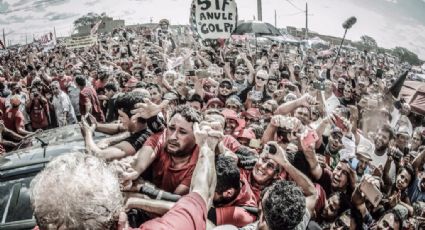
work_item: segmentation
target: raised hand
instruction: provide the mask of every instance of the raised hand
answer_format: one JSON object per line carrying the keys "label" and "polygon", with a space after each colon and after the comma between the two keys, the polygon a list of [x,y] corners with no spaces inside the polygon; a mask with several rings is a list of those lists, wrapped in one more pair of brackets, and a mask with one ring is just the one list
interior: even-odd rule
{"label": "raised hand", "polygon": [[269,153],[267,153],[267,157],[273,160],[279,164],[280,165],[284,165],[289,163],[286,153],[286,151],[281,148],[275,141],[271,141],[266,144],[269,145],[274,146],[276,149],[277,150],[275,154]]}
{"label": "raised hand", "polygon": [[200,146],[207,145],[210,149],[214,151],[219,143],[223,137],[224,136],[222,131],[218,131],[213,129],[210,124],[209,124],[205,122],[201,125],[197,123],[194,123],[193,128],[195,136],[196,143]]}
{"label": "raised hand", "polygon": [[143,103],[138,103],[135,105],[136,109],[132,110],[131,113],[137,115],[137,117],[141,117],[144,119],[148,119],[154,116],[155,116],[160,112],[161,112],[162,107],[152,102],[148,99],[144,99],[145,102]]}

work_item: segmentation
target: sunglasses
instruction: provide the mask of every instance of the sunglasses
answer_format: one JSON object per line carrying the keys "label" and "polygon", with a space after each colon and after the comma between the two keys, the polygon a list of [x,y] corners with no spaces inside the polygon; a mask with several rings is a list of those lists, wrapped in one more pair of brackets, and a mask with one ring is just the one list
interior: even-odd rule
{"label": "sunglasses", "polygon": [[238,72],[234,72],[239,75],[244,75],[246,73],[242,71],[236,71]]}
{"label": "sunglasses", "polygon": [[272,113],[272,110],[265,108],[260,108],[260,112],[265,113]]}
{"label": "sunglasses", "polygon": [[231,88],[232,90],[232,86],[228,84],[223,84],[219,86],[221,88],[225,88],[230,90]]}
{"label": "sunglasses", "polygon": [[266,81],[268,79],[264,78],[257,76],[257,78],[256,76],[257,80]]}

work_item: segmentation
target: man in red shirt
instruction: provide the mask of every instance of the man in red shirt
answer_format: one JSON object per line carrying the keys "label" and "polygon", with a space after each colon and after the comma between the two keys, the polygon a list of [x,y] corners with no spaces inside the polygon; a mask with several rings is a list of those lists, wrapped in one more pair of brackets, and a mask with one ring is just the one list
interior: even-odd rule
{"label": "man in red shirt", "polygon": [[86,85],[87,82],[85,77],[81,75],[78,75],[75,79],[75,81],[80,90],[79,99],[79,103],[81,116],[85,116],[88,113],[92,114],[96,119],[99,122],[104,122],[105,120],[103,112],[101,108],[99,100],[96,92],[93,87],[89,86]]}
{"label": "man in red shirt", "polygon": [[26,130],[25,131],[24,117],[23,113],[19,110],[19,107],[21,103],[19,95],[15,95],[10,98],[10,103],[12,107],[7,109],[5,113],[3,115],[4,124],[6,128],[11,130],[14,132],[24,136],[33,133]]}
{"label": "man in red shirt", "polygon": [[255,221],[257,218],[242,207],[257,207],[257,201],[252,191],[248,182],[245,178],[240,176],[240,173],[235,160],[228,156],[219,155],[216,160],[217,183],[213,201],[215,208],[210,208],[208,215],[208,219],[218,226],[218,225],[231,224],[238,227],[242,227]]}
{"label": "man in red shirt", "polygon": [[[123,177],[127,180],[135,180],[150,167],[152,174],[152,181],[157,187],[166,191],[181,195],[188,194],[192,176],[199,154],[199,148],[196,143],[193,128],[193,124],[202,120],[200,112],[186,105],[183,105],[176,108],[170,117],[168,128],[162,132],[152,135],[145,143],[141,150],[137,153],[138,157],[135,163],[134,169],[135,171]],[[160,105],[150,104],[151,108]]]}

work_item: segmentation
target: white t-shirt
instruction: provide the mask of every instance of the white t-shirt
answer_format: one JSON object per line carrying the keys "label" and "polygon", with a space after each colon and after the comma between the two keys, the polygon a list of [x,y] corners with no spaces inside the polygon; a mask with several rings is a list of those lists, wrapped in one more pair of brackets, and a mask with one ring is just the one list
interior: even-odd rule
{"label": "white t-shirt", "polygon": [[[387,152],[384,152],[386,153],[381,156],[376,155],[375,153],[371,154],[371,158],[372,158],[371,164],[376,167],[382,166],[382,170],[383,169],[388,158]],[[389,175],[393,182],[394,179],[395,181],[396,172],[396,168],[394,162],[392,162],[391,165],[390,172],[389,170]]]}

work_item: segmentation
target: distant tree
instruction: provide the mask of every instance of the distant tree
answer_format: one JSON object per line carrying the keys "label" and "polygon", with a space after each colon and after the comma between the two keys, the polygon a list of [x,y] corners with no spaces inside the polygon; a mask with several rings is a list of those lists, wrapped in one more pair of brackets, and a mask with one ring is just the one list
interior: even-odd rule
{"label": "distant tree", "polygon": [[402,47],[394,47],[396,48],[392,49],[392,54],[397,57],[403,62],[407,62],[411,64],[412,65],[419,65],[423,62],[418,58],[417,54],[414,53],[406,48]]}
{"label": "distant tree", "polygon": [[79,18],[74,21],[74,27],[77,28],[88,25],[93,25],[99,21],[100,20],[107,18],[109,18],[106,14],[105,12],[101,13],[100,15],[96,13],[90,12],[86,14]]}
{"label": "distant tree", "polygon": [[364,35],[360,37],[360,43],[363,47],[365,50],[372,51],[377,49],[378,47],[378,45],[375,39],[367,35]]}

